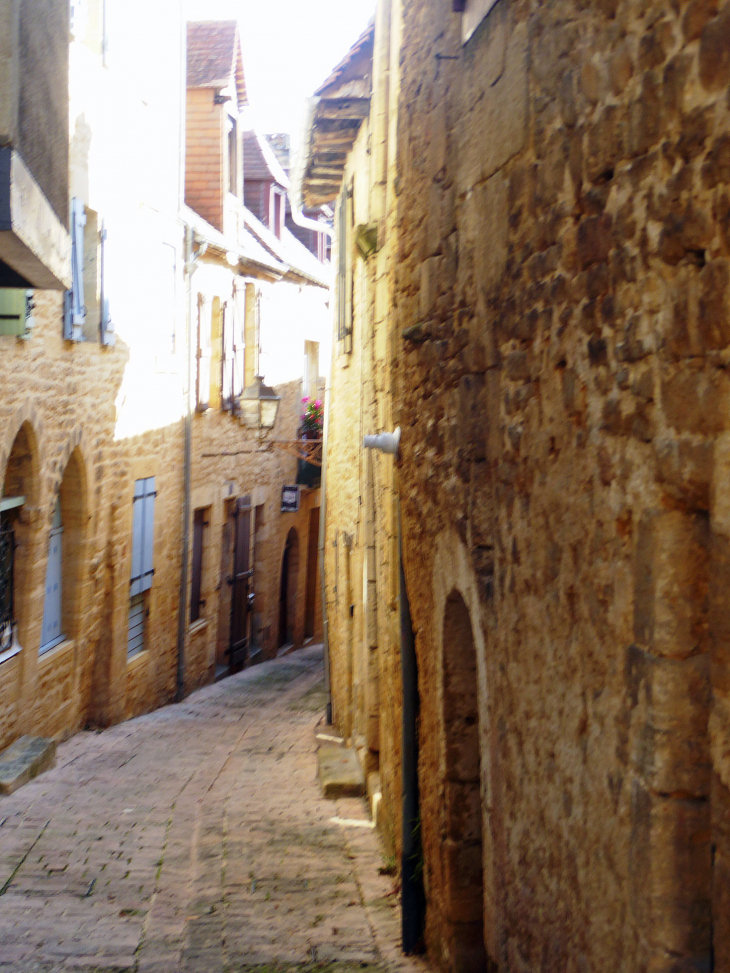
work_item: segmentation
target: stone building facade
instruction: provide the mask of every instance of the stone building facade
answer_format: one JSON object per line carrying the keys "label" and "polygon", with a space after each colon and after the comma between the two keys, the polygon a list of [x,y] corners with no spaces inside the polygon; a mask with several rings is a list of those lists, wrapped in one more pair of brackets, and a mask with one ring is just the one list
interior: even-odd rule
{"label": "stone building facade", "polygon": [[[248,223],[243,204],[242,156],[225,136],[209,168],[218,173],[220,221],[218,227],[185,204],[185,143],[194,121],[186,116],[186,28],[180,3],[106,5],[92,1],[54,8],[71,45],[44,69],[58,73],[52,99],[41,100],[20,74],[18,84],[0,87],[1,119],[10,119],[3,143],[11,153],[0,188],[0,204],[12,219],[0,242],[0,576],[0,749],[23,733],[61,738],[87,725],[106,725],[169,702],[231,668],[275,654],[282,643],[297,645],[320,632],[321,618],[309,574],[316,578],[318,489],[302,490],[298,512],[281,512],[282,486],[297,483],[297,459],[272,443],[297,441],[306,347],[326,326],[327,274],[309,252],[270,240]],[[64,141],[52,179],[15,133],[44,109],[63,112]],[[240,118],[246,99],[235,24],[224,26],[228,70],[210,90],[210,104],[220,118]],[[261,360],[280,400],[275,426],[264,434],[242,422],[241,399]],[[34,52],[51,20],[22,18],[25,4],[18,2],[7,38]],[[295,341],[300,354],[275,355],[276,342]],[[120,153],[120,126],[136,135]],[[56,180],[65,181],[65,204],[57,203]],[[24,59],[0,59],[0,71]]]}
{"label": "stone building facade", "polygon": [[[414,0],[378,4],[370,124],[390,133],[386,167],[368,171],[349,145],[334,182],[366,182],[367,205],[345,225],[348,259],[358,260],[358,229],[376,223],[378,249],[364,259],[374,286],[353,315],[353,346],[370,347],[375,375],[362,404],[378,430],[402,426],[400,458],[373,457],[380,516],[394,487],[400,502],[404,571],[418,666],[418,798],[424,874],[426,944],[444,970],[730,970],[730,790],[726,628],[728,448],[728,217],[730,121],[730,4],[699,0],[666,4],[620,0],[534,5],[515,0]],[[391,715],[400,713],[399,657],[387,625],[393,603],[378,599],[380,772],[397,782],[405,764]],[[386,593],[394,578],[391,531],[385,523],[376,534],[376,585]],[[337,719],[358,722],[339,686],[345,649],[329,618]],[[384,788],[385,820],[399,850],[400,790]],[[316,119],[302,186],[313,202],[318,184]],[[352,507],[327,513],[328,532],[344,529]],[[333,555],[328,545],[327,612],[333,612]],[[390,254],[387,285],[378,288],[380,253]],[[354,578],[355,603],[369,578]]]}

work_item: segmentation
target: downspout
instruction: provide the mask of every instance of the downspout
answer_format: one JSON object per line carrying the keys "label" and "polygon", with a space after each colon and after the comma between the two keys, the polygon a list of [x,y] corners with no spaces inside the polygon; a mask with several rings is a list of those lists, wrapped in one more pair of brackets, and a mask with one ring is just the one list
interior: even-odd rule
{"label": "downspout", "polygon": [[187,292],[186,329],[187,361],[186,382],[183,395],[185,406],[184,429],[183,480],[182,562],[180,576],[177,646],[177,682],[176,701],[181,701],[185,694],[185,646],[187,610],[188,566],[190,536],[191,485],[192,427],[193,404],[192,400],[193,378],[193,356],[192,333],[193,307],[192,276],[196,268],[196,260],[207,248],[207,244],[202,244],[198,251],[194,251],[194,231],[192,227],[185,226],[185,268]]}
{"label": "downspout", "polygon": [[[402,687],[402,808],[401,897],[402,947],[405,954],[421,951],[423,944],[423,931],[425,912],[425,893],[423,879],[423,856],[420,823],[420,805],[418,771],[418,719],[420,705],[418,683],[418,666],[403,561],[402,526],[400,502],[398,498],[397,506],[400,636]],[[364,437],[364,447],[398,456],[401,432],[398,426],[394,431]]]}
{"label": "downspout", "polygon": [[332,725],[332,701],[329,654],[329,636],[325,568],[326,516],[327,508],[327,449],[330,408],[331,385],[334,368],[334,350],[333,352],[329,380],[325,391],[322,455],[321,493],[321,503],[318,540],[323,633],[324,655],[324,669],[326,704],[326,722],[328,726]]}

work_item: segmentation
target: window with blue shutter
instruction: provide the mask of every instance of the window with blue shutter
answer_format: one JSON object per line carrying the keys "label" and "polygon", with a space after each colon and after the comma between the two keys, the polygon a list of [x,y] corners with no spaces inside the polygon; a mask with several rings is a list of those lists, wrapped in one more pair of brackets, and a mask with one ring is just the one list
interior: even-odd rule
{"label": "window with blue shutter", "polygon": [[83,339],[83,327],[86,315],[86,310],[84,296],[84,230],[86,223],[85,207],[82,200],[75,197],[71,199],[72,275],[72,289],[66,292],[64,306],[64,338],[68,340],[79,341]]}
{"label": "window with blue shutter", "polygon": [[60,499],[57,499],[50,537],[46,576],[44,605],[40,651],[40,655],[49,650],[64,640],[62,621],[62,541],[63,529]]}
{"label": "window with blue shutter", "polygon": [[156,494],[154,477],[143,479],[135,481],[133,518],[132,561],[130,589],[130,596],[138,595],[151,588],[154,572],[154,547],[154,507]]}

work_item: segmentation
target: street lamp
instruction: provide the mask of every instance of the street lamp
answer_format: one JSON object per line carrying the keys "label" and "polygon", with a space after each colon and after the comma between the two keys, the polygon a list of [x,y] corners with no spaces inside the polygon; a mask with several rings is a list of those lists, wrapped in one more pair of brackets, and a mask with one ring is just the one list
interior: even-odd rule
{"label": "street lamp", "polygon": [[258,431],[262,437],[274,427],[279,409],[280,398],[273,389],[263,384],[263,376],[256,375],[252,384],[244,389],[239,400],[242,420],[247,427]]}

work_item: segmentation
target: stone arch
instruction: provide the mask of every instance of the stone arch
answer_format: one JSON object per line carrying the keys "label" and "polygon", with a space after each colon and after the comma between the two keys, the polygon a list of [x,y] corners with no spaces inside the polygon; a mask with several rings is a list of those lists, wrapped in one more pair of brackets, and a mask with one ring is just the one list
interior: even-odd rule
{"label": "stone arch", "polygon": [[450,973],[477,973],[486,967],[483,921],[484,906],[479,721],[479,701],[476,652],[469,612],[459,590],[453,589],[446,599],[443,621],[443,699],[442,717],[445,742],[444,812],[445,816],[442,838],[445,890],[444,957]]}
{"label": "stone arch", "polygon": [[25,430],[33,455],[35,464],[34,471],[34,485],[36,489],[32,499],[32,504],[38,504],[40,497],[40,456],[45,455],[43,447],[43,427],[37,412],[28,399],[24,404],[20,406],[7,424],[0,440],[0,470],[4,476],[11,455],[21,430]]}
{"label": "stone arch", "polygon": [[440,813],[436,854],[441,857],[429,869],[441,888],[432,890],[429,906],[427,937],[443,968],[454,973],[491,968],[488,957],[497,957],[497,933],[491,805],[490,714],[485,641],[477,583],[467,548],[455,532],[447,529],[436,538],[433,568],[434,624],[440,676],[436,687],[440,734],[439,781]]}
{"label": "stone arch", "polygon": [[297,598],[298,575],[300,557],[298,532],[293,526],[287,534],[282,559],[279,602],[279,631],[278,646],[296,642]]}

